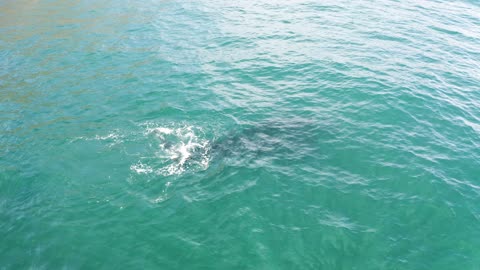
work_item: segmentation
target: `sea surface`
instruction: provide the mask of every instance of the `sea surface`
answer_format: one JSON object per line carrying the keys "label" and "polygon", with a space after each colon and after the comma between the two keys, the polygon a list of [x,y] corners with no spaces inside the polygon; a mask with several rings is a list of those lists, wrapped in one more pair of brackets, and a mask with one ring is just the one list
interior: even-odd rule
{"label": "sea surface", "polygon": [[316,269],[463,269],[480,269],[480,5],[479,1],[307,0],[260,0],[254,1],[194,0],[76,0],[0,0],[0,269]]}

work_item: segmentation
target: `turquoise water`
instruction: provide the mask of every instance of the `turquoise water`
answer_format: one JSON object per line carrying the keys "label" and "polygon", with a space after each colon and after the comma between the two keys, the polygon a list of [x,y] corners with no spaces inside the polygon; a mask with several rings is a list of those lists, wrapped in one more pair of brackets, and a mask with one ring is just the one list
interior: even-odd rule
{"label": "turquoise water", "polygon": [[118,1],[0,0],[0,269],[480,269],[480,5],[473,1],[282,1],[174,1]]}

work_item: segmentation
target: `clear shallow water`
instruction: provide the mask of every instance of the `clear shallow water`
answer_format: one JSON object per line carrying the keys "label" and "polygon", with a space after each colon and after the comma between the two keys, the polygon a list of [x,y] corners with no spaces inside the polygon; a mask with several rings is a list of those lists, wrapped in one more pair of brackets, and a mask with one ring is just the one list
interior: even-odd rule
{"label": "clear shallow water", "polygon": [[255,1],[0,1],[0,269],[388,269],[477,269],[480,264],[480,86],[480,6],[475,1],[357,1]]}

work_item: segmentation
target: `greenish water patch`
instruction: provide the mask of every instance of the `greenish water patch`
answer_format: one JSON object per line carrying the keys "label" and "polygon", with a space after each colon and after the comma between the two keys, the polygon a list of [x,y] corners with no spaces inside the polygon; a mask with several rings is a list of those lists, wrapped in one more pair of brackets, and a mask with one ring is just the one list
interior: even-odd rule
{"label": "greenish water patch", "polygon": [[480,6],[474,1],[399,2],[395,1],[328,1],[321,4],[309,0],[244,2],[208,1],[5,1],[0,1],[0,269],[471,269],[480,266],[480,179],[480,86]]}

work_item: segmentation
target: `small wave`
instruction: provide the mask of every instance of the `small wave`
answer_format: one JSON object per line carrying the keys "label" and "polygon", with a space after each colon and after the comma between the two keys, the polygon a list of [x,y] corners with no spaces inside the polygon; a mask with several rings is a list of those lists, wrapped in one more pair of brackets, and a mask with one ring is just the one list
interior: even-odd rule
{"label": "small wave", "polygon": [[93,137],[87,137],[79,136],[81,137],[76,137],[69,142],[72,143],[78,141],[103,141],[107,142],[109,147],[119,144],[123,142],[124,136],[120,134],[117,132],[112,132],[106,135],[98,135],[98,134]]}

